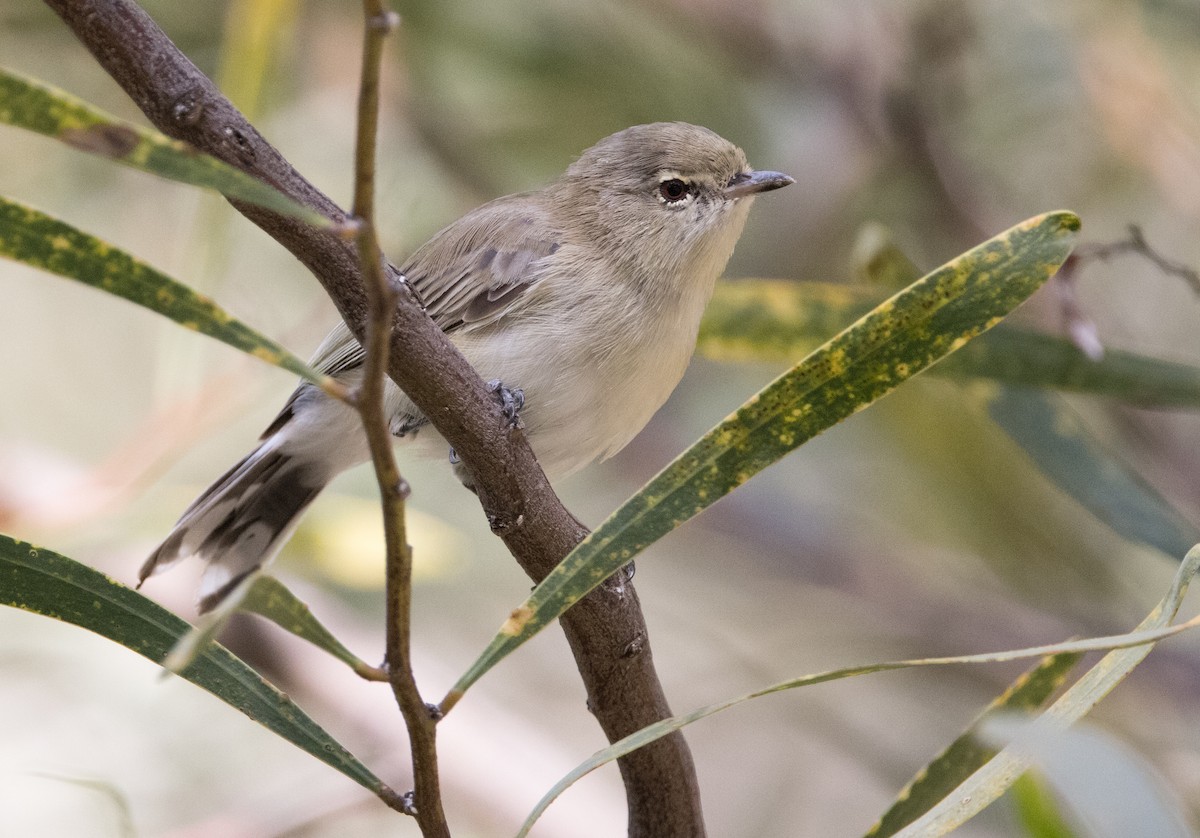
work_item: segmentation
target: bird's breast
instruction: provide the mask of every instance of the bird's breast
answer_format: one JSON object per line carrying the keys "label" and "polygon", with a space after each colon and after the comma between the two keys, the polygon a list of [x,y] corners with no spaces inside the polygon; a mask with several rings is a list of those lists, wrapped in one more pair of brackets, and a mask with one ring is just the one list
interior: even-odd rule
{"label": "bird's breast", "polygon": [[509,387],[523,389],[526,403],[522,413],[528,438],[543,468],[553,477],[569,474],[597,459],[609,456],[623,448],[646,424],[678,384],[693,353],[699,320],[708,296],[703,289],[689,288],[692,293],[676,295],[676,299],[650,298],[625,284],[605,277],[560,277],[557,282],[574,281],[573,286],[555,285],[554,278],[539,289],[539,297],[486,328],[455,337],[462,351],[485,379],[499,378]]}

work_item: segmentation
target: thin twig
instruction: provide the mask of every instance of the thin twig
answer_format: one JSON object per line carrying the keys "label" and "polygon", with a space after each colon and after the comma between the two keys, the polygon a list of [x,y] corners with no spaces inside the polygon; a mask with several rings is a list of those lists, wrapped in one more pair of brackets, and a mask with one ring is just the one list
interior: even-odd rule
{"label": "thin twig", "polygon": [[1166,275],[1177,277],[1185,281],[1195,293],[1200,294],[1200,272],[1185,264],[1169,259],[1160,253],[1148,243],[1140,226],[1132,224],[1128,226],[1128,239],[1111,242],[1083,244],[1077,247],[1072,257],[1079,264],[1090,260],[1107,261],[1117,256],[1129,253],[1139,255],[1147,259]]}
{"label": "thin twig", "polygon": [[1103,350],[1095,324],[1086,316],[1074,293],[1079,271],[1088,263],[1094,261],[1108,261],[1121,255],[1130,254],[1141,256],[1157,267],[1163,274],[1181,279],[1196,293],[1200,295],[1200,272],[1183,263],[1167,258],[1148,243],[1140,226],[1131,223],[1128,228],[1128,238],[1107,242],[1088,243],[1078,246],[1060,268],[1055,277],[1055,287],[1058,291],[1064,326],[1071,339],[1082,352],[1094,361],[1102,358]]}
{"label": "thin twig", "polygon": [[355,166],[355,193],[353,209],[357,245],[369,303],[363,376],[354,398],[364,425],[381,494],[386,544],[386,655],[388,679],[408,729],[414,777],[414,792],[410,808],[426,838],[449,836],[440,793],[436,747],[436,721],[422,699],[411,668],[410,637],[412,558],[406,535],[405,500],[409,490],[397,467],[384,402],[385,382],[396,293],[385,273],[374,220],[374,192],[380,73],[384,40],[400,19],[384,7],[383,0],[364,0],[365,17],[362,68],[359,93]]}

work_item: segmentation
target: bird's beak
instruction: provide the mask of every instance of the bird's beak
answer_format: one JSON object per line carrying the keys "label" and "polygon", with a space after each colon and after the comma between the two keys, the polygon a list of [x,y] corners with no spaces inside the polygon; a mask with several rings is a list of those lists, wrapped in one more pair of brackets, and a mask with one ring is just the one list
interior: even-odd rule
{"label": "bird's beak", "polygon": [[781,188],[794,183],[794,178],[782,173],[771,171],[752,171],[735,174],[730,180],[724,191],[725,198],[736,198],[748,196]]}

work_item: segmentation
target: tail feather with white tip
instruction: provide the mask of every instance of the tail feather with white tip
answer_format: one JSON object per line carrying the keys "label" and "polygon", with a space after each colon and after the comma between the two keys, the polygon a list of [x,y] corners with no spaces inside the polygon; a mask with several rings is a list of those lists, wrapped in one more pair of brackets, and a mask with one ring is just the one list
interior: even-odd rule
{"label": "tail feather with white tip", "polygon": [[285,542],[303,511],[321,491],[333,475],[298,456],[287,452],[276,436],[272,436],[232,468],[192,503],[163,542],[148,558],[139,572],[139,585],[151,575],[186,557],[194,555],[208,561],[199,592],[200,613],[210,611],[246,577],[263,566]]}

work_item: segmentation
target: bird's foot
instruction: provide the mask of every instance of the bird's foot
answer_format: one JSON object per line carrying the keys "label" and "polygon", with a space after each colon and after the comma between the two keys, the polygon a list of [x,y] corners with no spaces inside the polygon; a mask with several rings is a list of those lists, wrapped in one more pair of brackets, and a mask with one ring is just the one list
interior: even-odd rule
{"label": "bird's foot", "polygon": [[495,396],[510,429],[519,429],[525,427],[519,415],[525,401],[523,390],[515,388],[511,389],[505,386],[500,379],[494,379],[486,383],[489,391]]}

